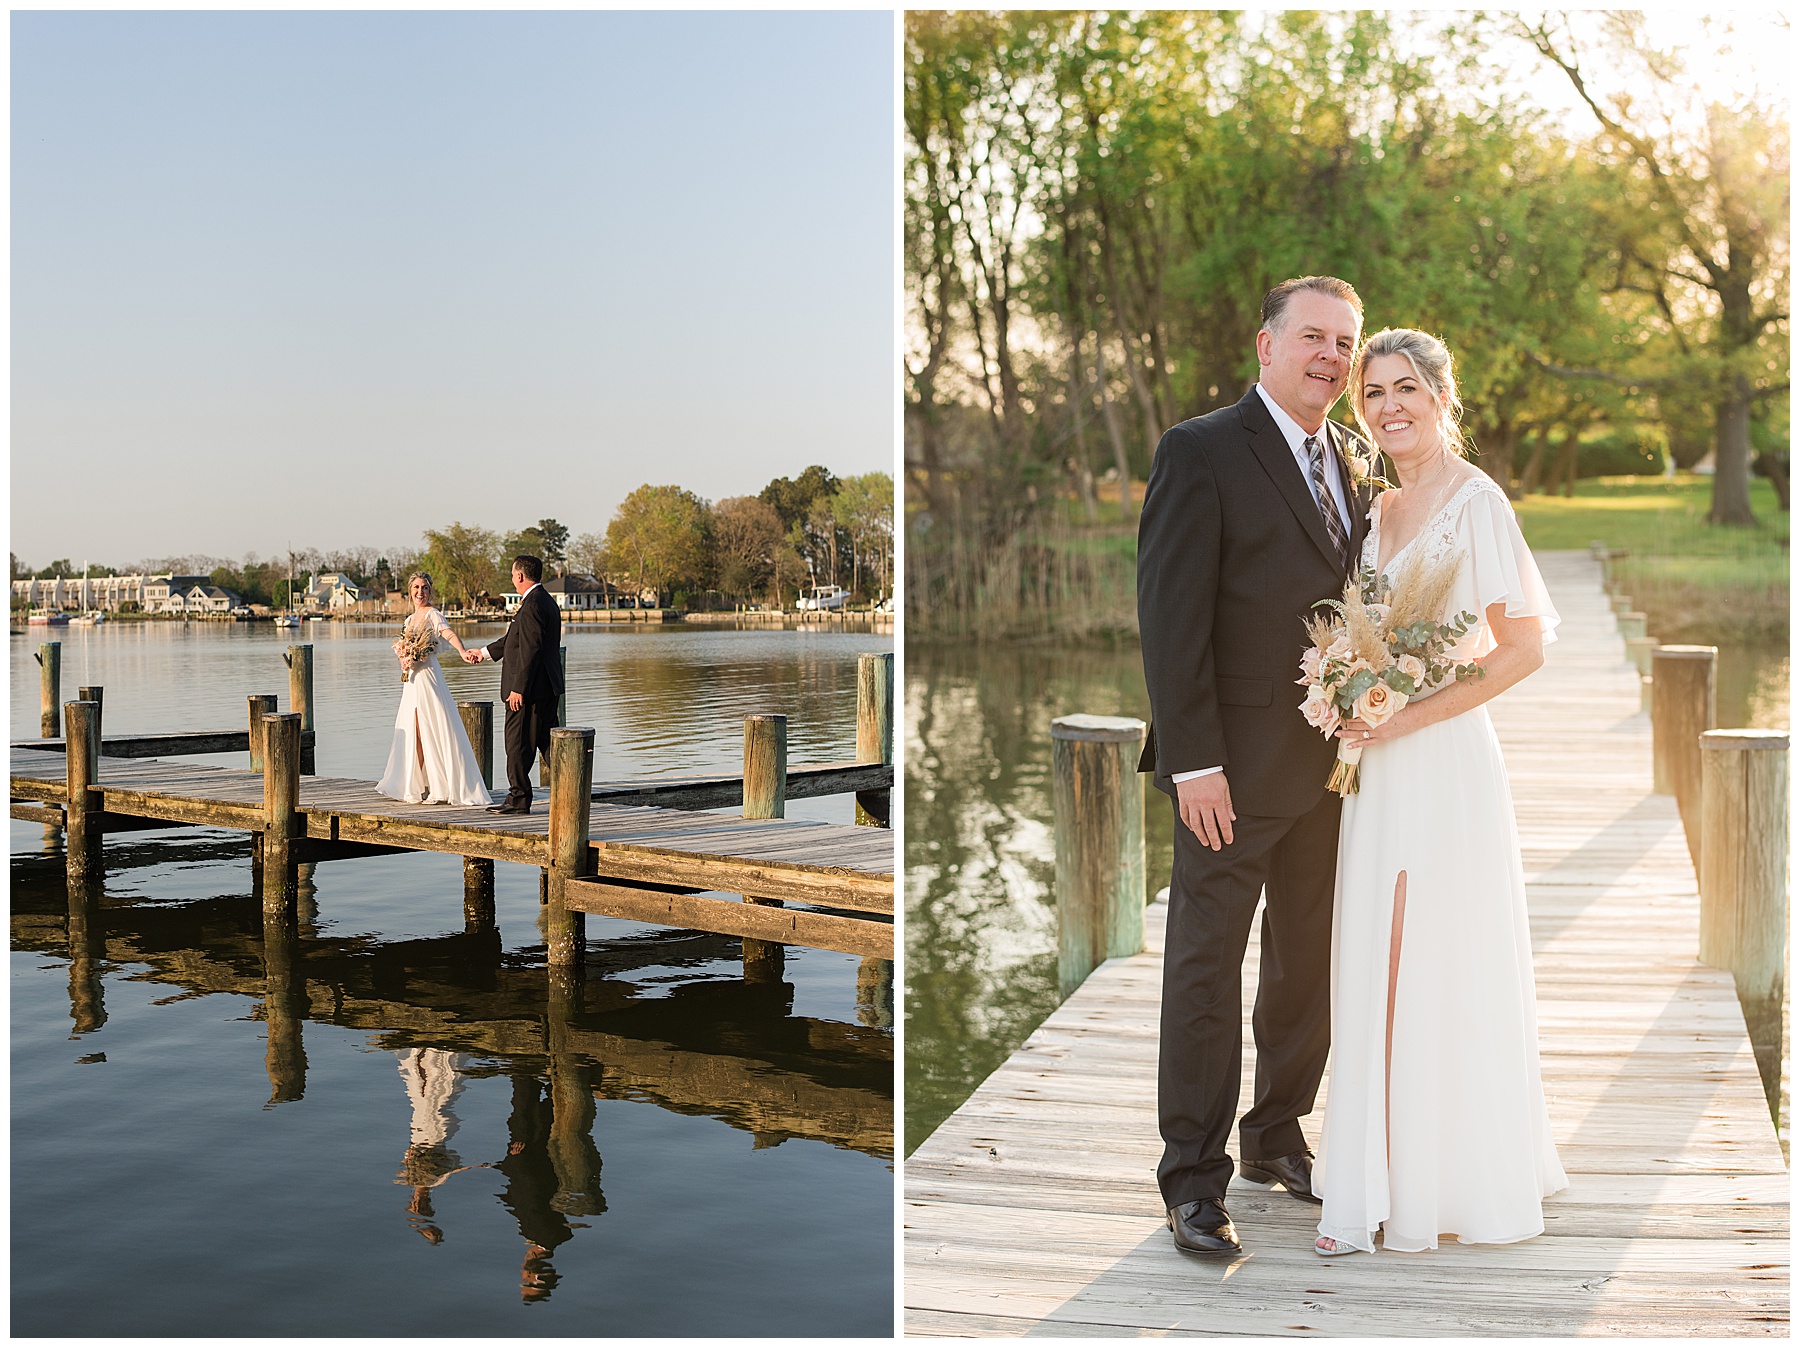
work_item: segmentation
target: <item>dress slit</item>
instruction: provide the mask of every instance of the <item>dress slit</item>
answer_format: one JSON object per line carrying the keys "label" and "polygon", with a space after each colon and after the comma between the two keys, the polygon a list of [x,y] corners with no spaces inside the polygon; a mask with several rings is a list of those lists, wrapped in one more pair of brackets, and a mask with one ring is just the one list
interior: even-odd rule
{"label": "dress slit", "polygon": [[1402,870],[1397,873],[1390,929],[1389,952],[1387,967],[1387,991],[1385,1037],[1383,1130],[1386,1154],[1391,1164],[1391,1145],[1392,1135],[1391,1118],[1393,1030],[1400,960],[1403,938],[1406,898],[1407,872]]}

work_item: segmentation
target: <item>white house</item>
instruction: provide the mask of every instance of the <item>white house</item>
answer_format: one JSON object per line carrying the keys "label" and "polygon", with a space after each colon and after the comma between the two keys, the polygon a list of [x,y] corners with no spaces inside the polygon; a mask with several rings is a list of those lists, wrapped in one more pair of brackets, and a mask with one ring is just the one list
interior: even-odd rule
{"label": "white house", "polygon": [[[562,611],[580,611],[636,607],[633,597],[611,583],[582,573],[570,573],[544,580],[541,585]],[[506,611],[510,614],[517,612],[522,599],[517,593],[509,593],[503,597]]]}
{"label": "white house", "polygon": [[347,574],[340,572],[323,572],[315,576],[301,600],[301,606],[310,611],[335,610],[350,610],[363,597],[361,589]]}
{"label": "white house", "polygon": [[12,597],[25,601],[30,607],[42,609],[89,610],[97,609],[117,611],[127,601],[145,607],[145,585],[148,578],[140,574],[123,576],[53,579],[25,579],[12,582]]}

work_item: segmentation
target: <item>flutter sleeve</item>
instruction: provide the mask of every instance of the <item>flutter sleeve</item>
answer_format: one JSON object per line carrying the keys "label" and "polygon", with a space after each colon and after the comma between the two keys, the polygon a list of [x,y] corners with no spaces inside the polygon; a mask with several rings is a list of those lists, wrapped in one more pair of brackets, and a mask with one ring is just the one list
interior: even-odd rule
{"label": "flutter sleeve", "polygon": [[1477,491],[1464,515],[1467,548],[1478,616],[1484,617],[1489,606],[1503,602],[1507,618],[1535,617],[1539,620],[1545,646],[1553,642],[1560,619],[1536,563],[1524,539],[1509,500],[1497,489]]}

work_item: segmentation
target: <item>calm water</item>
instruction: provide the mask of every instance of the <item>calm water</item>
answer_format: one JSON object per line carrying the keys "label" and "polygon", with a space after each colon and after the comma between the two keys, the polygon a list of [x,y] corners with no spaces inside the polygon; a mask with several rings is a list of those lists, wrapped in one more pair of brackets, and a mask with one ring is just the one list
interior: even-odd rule
{"label": "calm water", "polygon": [[[1149,717],[1139,647],[1131,641],[1114,647],[912,646],[907,650],[905,699],[906,1151],[914,1150],[1058,1005],[1049,724],[1054,717],[1075,712]],[[1721,650],[1718,685],[1721,725],[1786,726],[1788,702],[1788,651],[1773,648]],[[1174,819],[1167,798],[1146,785],[1147,888],[1153,892],[1168,884]]]}
{"label": "calm water", "polygon": [[[497,931],[464,931],[460,859],[420,853],[303,867],[297,992],[271,995],[245,835],[197,828],[110,836],[101,890],[72,922],[62,857],[37,825],[12,824],[13,1331],[20,1334],[889,1335],[892,1325],[892,1005],[855,957],[791,948],[774,976],[746,981],[737,941],[590,917],[588,977],[577,1001],[549,998],[534,867],[497,865]],[[638,630],[569,633],[569,721],[597,726],[596,776],[736,764],[745,713],[787,712],[794,761],[845,756],[854,736],[856,655],[892,644],[869,634]],[[107,732],[238,726],[250,692],[286,693],[285,634],[234,625],[121,625],[62,631],[64,687],[105,685]],[[372,779],[382,769],[396,695],[387,628],[314,624],[319,772]],[[12,639],[13,736],[35,735],[38,632]],[[497,698],[494,670],[447,670],[456,696]],[[847,798],[795,802],[791,815],[849,822]]]}

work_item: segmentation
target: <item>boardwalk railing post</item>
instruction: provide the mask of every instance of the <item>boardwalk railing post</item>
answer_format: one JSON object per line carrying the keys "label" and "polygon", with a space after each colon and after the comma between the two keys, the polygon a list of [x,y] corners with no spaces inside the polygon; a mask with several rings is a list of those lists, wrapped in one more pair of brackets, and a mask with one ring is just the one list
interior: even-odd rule
{"label": "boardwalk railing post", "polygon": [[1676,645],[1657,647],[1652,654],[1653,792],[1676,797],[1691,857],[1698,867],[1700,852],[1700,761],[1699,736],[1716,725],[1715,675],[1717,648],[1712,646]]}
{"label": "boardwalk railing post", "polygon": [[461,720],[475,753],[481,769],[484,785],[491,791],[493,787],[493,745],[494,703],[490,701],[462,701],[457,704]]}
{"label": "boardwalk railing post", "polygon": [[[784,817],[787,773],[787,721],[784,714],[749,715],[744,722],[743,781],[743,817],[747,819],[775,819]],[[741,943],[746,981],[779,982],[784,972],[785,954],[782,944],[745,937]],[[742,896],[746,904],[781,907],[780,901]]]}
{"label": "boardwalk railing post", "polygon": [[293,839],[297,836],[301,718],[297,713],[264,715],[264,764],[263,909],[266,916],[272,913],[293,914],[296,891]]}
{"label": "boardwalk railing post", "polygon": [[57,738],[60,734],[60,664],[61,642],[41,643],[35,658],[40,666],[41,738]]}
{"label": "boardwalk railing post", "polygon": [[[893,764],[893,652],[860,654],[858,664],[857,737],[856,762]],[[886,791],[856,793],[856,823],[886,826],[891,816],[891,793]]]}
{"label": "boardwalk railing post", "polygon": [[1782,731],[1727,729],[1707,731],[1698,737],[1701,762],[1701,843],[1698,870],[1700,896],[1699,961],[1732,972],[1767,1094],[1778,1100],[1787,936],[1788,802],[1789,734]]}
{"label": "boardwalk railing post", "polygon": [[247,695],[248,735],[248,749],[251,772],[262,772],[264,767],[264,746],[266,731],[264,718],[277,712],[279,699],[274,695]]}
{"label": "boardwalk railing post", "polygon": [[1644,639],[1647,628],[1647,616],[1641,612],[1626,612],[1618,615],[1617,622],[1620,635],[1625,639],[1628,649],[1632,641]]}
{"label": "boardwalk railing post", "polygon": [[104,694],[103,686],[79,686],[77,700],[94,703],[94,734],[97,744],[104,744],[102,723]]}
{"label": "boardwalk railing post", "polygon": [[65,817],[68,874],[71,886],[81,884],[98,861],[99,841],[95,828],[100,810],[97,787],[98,767],[98,707],[92,703],[71,701],[62,708],[66,728],[65,751],[67,798]]}
{"label": "boardwalk railing post", "polygon": [[1139,719],[1076,714],[1052,720],[1055,839],[1055,878],[1059,939],[1058,977],[1062,995],[1067,996],[1105,959],[1139,953],[1144,947],[1145,867],[1143,783],[1135,767],[1146,736],[1146,724]]}
{"label": "boardwalk railing post", "polygon": [[[313,660],[314,649],[311,644],[290,645],[284,654],[290,675],[290,711],[300,716],[300,729],[304,732],[315,732]],[[316,751],[314,745],[305,745],[300,751],[298,771],[305,775],[314,775],[316,768]]]}
{"label": "boardwalk railing post", "polygon": [[545,915],[547,956],[551,971],[578,972],[584,957],[585,915],[566,906],[566,881],[588,873],[594,729],[557,727],[551,731],[550,767],[548,907]]}

